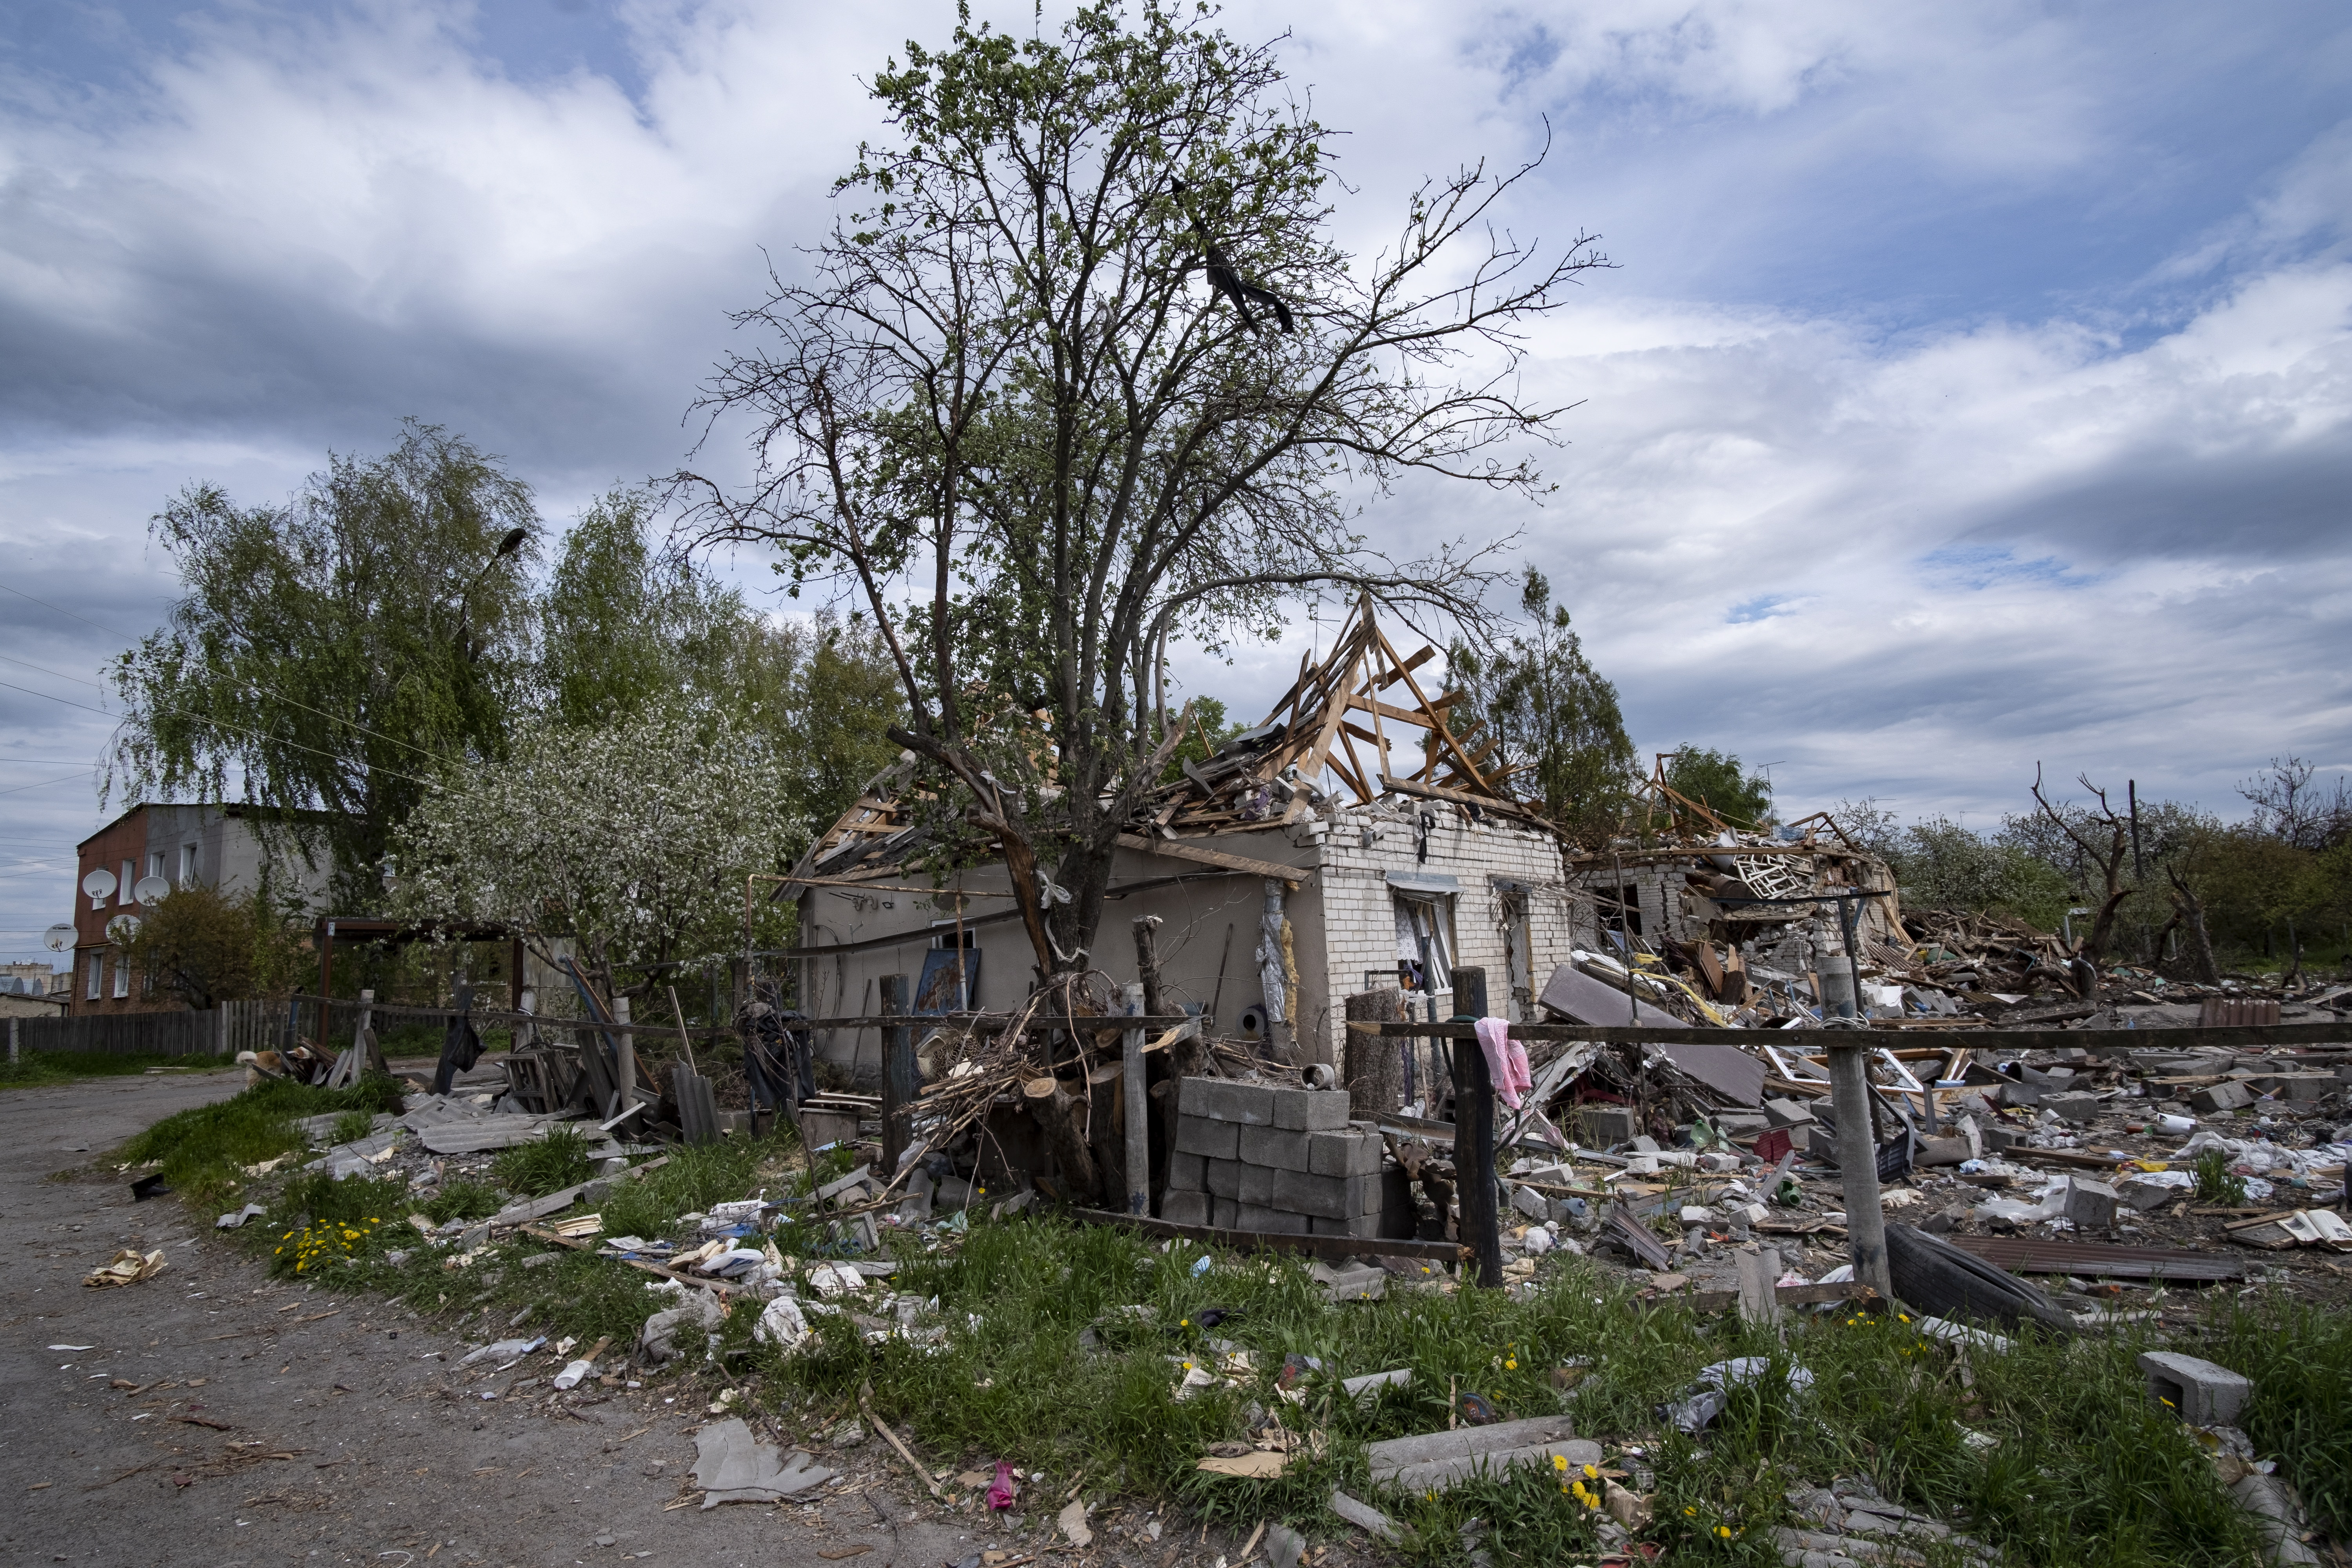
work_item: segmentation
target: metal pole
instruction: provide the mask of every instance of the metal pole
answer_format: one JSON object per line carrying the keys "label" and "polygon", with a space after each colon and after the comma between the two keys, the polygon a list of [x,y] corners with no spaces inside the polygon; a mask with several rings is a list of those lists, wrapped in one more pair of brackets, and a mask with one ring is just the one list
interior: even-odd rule
{"label": "metal pole", "polygon": [[20,1047],[20,1020],[12,1016],[8,1021],[8,1062],[12,1068],[18,1065]]}
{"label": "metal pole", "polygon": [[[911,1141],[911,1111],[919,1095],[918,1072],[910,1027],[892,1026],[882,1031],[883,1160],[886,1181],[896,1174],[899,1161]],[[883,1016],[897,1017],[908,1014],[910,985],[907,974],[882,975],[880,985],[880,1010]]]}
{"label": "metal pole", "polygon": [[[1140,1027],[1125,1030],[1122,1037],[1122,1067],[1124,1113],[1124,1144],[1128,1213],[1137,1215],[1150,1215],[1149,1104],[1145,1079],[1144,1032]],[[1132,1017],[1145,1015],[1145,986],[1139,982],[1122,986],[1123,1011]]]}
{"label": "metal pole", "polygon": [[1876,1165],[1877,1149],[1864,1066],[1864,1041],[1844,1041],[1833,1034],[1827,1053],[1837,1125],[1837,1144],[1853,1278],[1874,1288],[1883,1298],[1892,1299]]}
{"label": "metal pole", "polygon": [[[1500,1251],[1493,1084],[1484,1052],[1474,1038],[1453,1052],[1455,1089],[1455,1168],[1464,1243],[1473,1248],[1481,1288],[1501,1288],[1503,1280]],[[1486,994],[1485,971],[1476,967],[1454,970],[1454,1021],[1473,1023],[1486,1016]]]}

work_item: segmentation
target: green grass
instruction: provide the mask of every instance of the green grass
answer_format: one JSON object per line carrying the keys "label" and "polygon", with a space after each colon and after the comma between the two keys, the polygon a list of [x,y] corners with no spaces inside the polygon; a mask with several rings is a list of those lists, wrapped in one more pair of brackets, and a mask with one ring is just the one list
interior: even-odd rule
{"label": "green grass", "polygon": [[228,1069],[235,1065],[229,1058],[207,1056],[170,1056],[99,1052],[48,1052],[23,1051],[14,1065],[0,1059],[0,1088],[40,1087],[62,1084],[93,1077],[140,1076],[157,1067],[194,1073],[205,1073]]}
{"label": "green grass", "polygon": [[2253,1397],[2242,1423],[2263,1454],[2278,1456],[2285,1471],[2295,1482],[2315,1524],[2341,1542],[2352,1539],[2352,1317],[2303,1306],[2267,1310],[2240,1306],[2223,1317],[2212,1345],[2201,1352],[2246,1375],[2253,1384]]}
{"label": "green grass", "polygon": [[372,1077],[347,1089],[331,1090],[279,1080],[249,1089],[227,1100],[169,1115],[128,1142],[121,1157],[131,1163],[160,1162],[164,1179],[194,1206],[208,1215],[228,1205],[246,1187],[243,1168],[303,1147],[303,1139],[293,1124],[297,1119],[332,1112],[375,1112],[398,1109],[400,1088],[390,1079]]}
{"label": "green grass", "polygon": [[357,1142],[369,1136],[373,1130],[373,1113],[364,1110],[353,1110],[341,1114],[337,1119],[331,1134],[330,1141],[333,1145]]}
{"label": "green grass", "polygon": [[594,1172],[589,1154],[590,1141],[572,1125],[558,1123],[538,1141],[510,1146],[499,1152],[493,1162],[493,1176],[501,1185],[520,1194],[540,1196],[586,1182]]}
{"label": "green grass", "polygon": [[2247,1202],[2244,1181],[2230,1171],[2230,1155],[2219,1149],[2209,1148],[2197,1154],[2192,1165],[2194,1180],[2193,1198],[2200,1204],[2230,1207],[2242,1206]]}
{"label": "green grass", "polygon": [[[1331,1305],[1297,1260],[1216,1256],[1197,1274],[1198,1249],[1045,1216],[975,1226],[957,1248],[929,1253],[902,1235],[895,1290],[940,1300],[940,1342],[867,1343],[847,1322],[823,1319],[812,1345],[793,1357],[751,1342],[756,1310],[734,1311],[720,1335],[758,1403],[798,1432],[844,1411],[869,1379],[877,1406],[941,1464],[1003,1458],[1051,1475],[1052,1507],[1081,1469],[1086,1495],[1153,1497],[1240,1528],[1282,1518],[1327,1539],[1342,1530],[1324,1503],[1335,1485],[1383,1507],[1411,1531],[1401,1556],[1434,1565],[1465,1560],[1465,1525],[1484,1520],[1496,1563],[1591,1561],[1595,1519],[1549,1475],[1517,1472],[1431,1497],[1402,1497],[1370,1484],[1366,1445],[1446,1426],[1449,1387],[1487,1395],[1510,1417],[1572,1412],[1578,1431],[1612,1451],[1637,1444],[1654,1476],[1653,1540],[1678,1562],[1777,1564],[1769,1527],[1790,1522],[1786,1489],[1862,1474],[1890,1497],[1963,1527],[2015,1563],[2110,1568],[2259,1563],[2259,1541],[2184,1429],[2146,1396],[2133,1357],[2159,1341],[2127,1335],[1970,1353],[1971,1388],[1949,1352],[1896,1315],[1794,1315],[1783,1343],[1731,1318],[1646,1305],[1572,1258],[1522,1300],[1500,1292],[1397,1290],[1384,1302]],[[458,1270],[402,1222],[414,1205],[398,1182],[287,1182],[267,1224],[238,1234],[266,1251],[308,1226],[332,1227],[304,1277],[395,1299],[471,1340],[530,1331],[631,1343],[646,1316],[671,1302],[644,1273],[582,1250],[526,1269],[521,1258],[554,1249],[520,1236],[488,1247]],[[2246,1425],[2339,1530],[2352,1458],[2352,1333],[2339,1319],[2261,1302],[2223,1304],[2189,1347],[2246,1370],[2257,1387]],[[805,1186],[802,1159],[784,1139],[684,1148],[603,1201],[606,1233],[684,1238],[681,1215],[764,1189],[773,1197]],[[1267,1482],[1213,1477],[1195,1468],[1209,1443],[1241,1437],[1250,1403],[1328,1437],[1328,1450]],[[1698,1440],[1677,1435],[1657,1416],[1706,1363],[1745,1353],[1810,1370],[1811,1390],[1742,1389]],[[1171,1353],[1214,1364],[1208,1339],[1237,1341],[1254,1358],[1254,1377],[1173,1402]],[[478,1215],[499,1200],[491,1188],[456,1180],[425,1206],[434,1219]],[[1403,1366],[1415,1381],[1360,1409],[1337,1391],[1337,1379]],[[1270,1386],[1287,1351],[1321,1358],[1302,1409],[1278,1400]],[[829,1244],[808,1226],[785,1226],[778,1247],[806,1261]],[[713,1375],[691,1361],[671,1366],[681,1400]],[[1549,1375],[1572,1362],[1587,1370],[1565,1398]],[[1110,1311],[1138,1302],[1155,1309],[1146,1323]],[[1956,1553],[1937,1547],[1927,1568],[1961,1568]],[[1199,1322],[1212,1306],[1235,1313],[1211,1331]],[[819,1163],[820,1180],[844,1168],[837,1154]],[[1093,1322],[1103,1348],[1079,1346]]]}

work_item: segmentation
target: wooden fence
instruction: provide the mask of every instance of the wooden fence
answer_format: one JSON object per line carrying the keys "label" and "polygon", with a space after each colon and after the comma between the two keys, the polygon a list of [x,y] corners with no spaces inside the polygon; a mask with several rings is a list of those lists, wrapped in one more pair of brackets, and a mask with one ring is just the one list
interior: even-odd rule
{"label": "wooden fence", "polygon": [[273,1049],[284,1041],[289,1010],[286,1003],[257,1000],[226,1003],[208,1010],[96,1015],[75,1017],[11,1020],[16,1045],[20,1052],[71,1052],[157,1056],[235,1055],[237,1051]]}

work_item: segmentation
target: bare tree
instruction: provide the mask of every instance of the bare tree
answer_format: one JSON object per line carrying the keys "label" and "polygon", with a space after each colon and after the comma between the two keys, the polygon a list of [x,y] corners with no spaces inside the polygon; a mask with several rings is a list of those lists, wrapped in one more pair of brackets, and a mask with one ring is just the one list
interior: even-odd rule
{"label": "bare tree", "polygon": [[2043,793],[2041,763],[2037,763],[2037,774],[2032,792],[2042,815],[2069,839],[2089,865],[2097,868],[2104,881],[2104,891],[2089,936],[2079,949],[2095,965],[2105,957],[2110,947],[2118,910],[2133,891],[2124,879],[2130,861],[2130,824],[2109,806],[2105,790],[2092,784],[2084,773],[2077,781],[2098,801],[2096,810],[2083,806],[2070,812],[2049,802]]}
{"label": "bare tree", "polygon": [[1181,737],[1165,721],[1168,643],[1276,635],[1284,602],[1342,585],[1480,625],[1485,554],[1448,542],[1405,564],[1370,554],[1352,529],[1355,492],[1415,471],[1533,497],[1541,482],[1518,444],[1548,437],[1559,410],[1519,394],[1520,328],[1558,307],[1580,273],[1606,264],[1585,236],[1548,255],[1496,228],[1497,206],[1534,165],[1496,178],[1469,167],[1414,193],[1394,249],[1364,260],[1326,240],[1327,132],[1287,97],[1271,47],[1240,47],[1200,18],[1155,3],[1129,17],[1105,3],[1082,9],[1051,38],[960,26],[944,53],[916,46],[873,81],[898,144],[866,148],[835,190],[854,203],[793,281],[772,274],[770,298],[735,319],[767,340],[724,361],[699,405],[714,422],[750,426],[757,472],[747,486],[680,474],[701,538],[772,543],[796,586],[825,583],[871,605],[885,631],[911,714],[892,737],[953,777],[969,824],[1000,843],[1042,973],[1076,969],[1099,917],[1118,833]]}

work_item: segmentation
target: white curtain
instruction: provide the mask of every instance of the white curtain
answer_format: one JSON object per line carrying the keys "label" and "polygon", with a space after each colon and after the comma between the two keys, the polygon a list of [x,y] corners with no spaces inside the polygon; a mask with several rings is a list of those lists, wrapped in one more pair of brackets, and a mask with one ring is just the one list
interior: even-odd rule
{"label": "white curtain", "polygon": [[[1400,892],[1393,895],[1400,975],[1408,977],[1412,989],[1434,993],[1450,993],[1452,963],[1448,913],[1443,897],[1412,895]],[[1425,947],[1429,973],[1421,974]]]}

